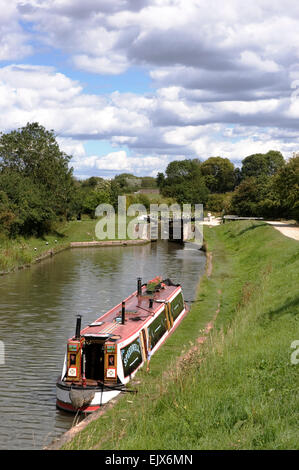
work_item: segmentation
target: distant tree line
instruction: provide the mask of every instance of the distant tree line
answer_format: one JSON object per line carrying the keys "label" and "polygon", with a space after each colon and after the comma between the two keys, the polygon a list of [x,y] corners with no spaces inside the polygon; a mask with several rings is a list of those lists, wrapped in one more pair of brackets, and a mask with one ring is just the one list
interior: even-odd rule
{"label": "distant tree line", "polygon": [[157,184],[162,194],[174,198],[180,203],[202,203],[206,209],[215,212],[236,214],[240,216],[252,216],[270,218],[290,218],[299,220],[299,157],[295,156],[286,162],[279,151],[271,150],[264,154],[259,153],[248,156],[242,161],[241,168],[236,167],[228,158],[212,157],[202,162],[198,159],[191,159],[171,162],[167,167],[165,173],[159,173],[157,177]]}
{"label": "distant tree line", "polygon": [[222,213],[230,213],[242,216],[255,216],[279,218],[293,218],[299,221],[299,157],[292,157],[287,163],[280,152],[272,150],[264,154],[250,155],[243,160],[240,168],[236,167],[228,158],[212,157],[202,162],[198,159],[186,159],[169,163],[164,173],[158,173],[157,178],[149,177],[138,177],[129,173],[122,173],[109,180],[93,176],[84,180],[76,180],[69,165],[71,157],[60,150],[53,131],[49,131],[37,123],[28,123],[25,127],[6,133],[0,134],[0,234],[12,237],[19,235],[30,236],[40,236],[52,230],[58,222],[80,217],[84,214],[95,218],[95,208],[102,203],[112,204],[117,212],[118,195],[127,195],[127,205],[134,203],[141,203],[149,210],[152,199],[141,191],[159,188],[160,193],[154,202],[173,202],[194,204],[202,203],[207,210]]}
{"label": "distant tree line", "polygon": [[156,178],[150,177],[138,177],[128,173],[123,173],[110,180],[93,176],[81,181],[77,180],[73,175],[73,171],[69,166],[71,157],[60,150],[53,131],[49,131],[37,123],[28,123],[26,126],[8,133],[0,133],[0,234],[12,237],[19,235],[28,236],[32,235],[41,236],[54,228],[57,222],[74,218],[80,218],[83,213],[94,218],[96,207],[102,203],[110,203],[117,209],[118,196],[122,194],[129,194],[131,203],[138,202],[149,206],[149,199],[139,191],[150,188],[157,188]]}
{"label": "distant tree line", "polygon": [[75,181],[74,202],[74,207],[73,208],[77,214],[86,214],[91,217],[95,217],[95,209],[99,204],[108,203],[112,205],[117,212],[118,206],[118,195],[128,195],[128,204],[137,203],[143,204],[147,208],[149,208],[150,202],[149,198],[144,194],[142,192],[143,189],[157,189],[156,177],[138,177],[128,173],[122,173],[109,180],[93,176],[81,181]]}

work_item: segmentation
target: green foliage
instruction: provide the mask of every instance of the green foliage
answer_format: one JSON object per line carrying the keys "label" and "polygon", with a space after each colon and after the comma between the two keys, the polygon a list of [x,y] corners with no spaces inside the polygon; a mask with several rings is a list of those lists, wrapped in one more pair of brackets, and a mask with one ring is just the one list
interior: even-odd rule
{"label": "green foliage", "polygon": [[209,196],[205,207],[208,211],[220,213],[227,213],[230,211],[232,194],[230,191],[229,193],[219,194],[220,193],[209,194]]}
{"label": "green foliage", "polygon": [[205,183],[209,190],[213,193],[224,193],[233,190],[235,183],[235,169],[233,163],[232,164],[228,158],[215,157],[211,157],[203,162],[201,165],[201,171],[205,179]]}
{"label": "green foliage", "polygon": [[165,178],[164,173],[159,172],[157,175],[156,181],[157,185],[160,189],[162,189],[165,183]]}
{"label": "green foliage", "polygon": [[242,181],[235,191],[232,197],[231,207],[233,212],[241,216],[259,216],[261,215],[258,210],[258,205],[262,197],[260,193],[258,183],[256,177],[249,177]]}
{"label": "green foliage", "polygon": [[136,191],[141,188],[142,183],[141,179],[137,177],[132,174],[127,173],[123,173],[116,176],[115,175],[114,181],[118,184],[122,194],[128,193]]}
{"label": "green foliage", "polygon": [[275,189],[275,193],[279,202],[279,205],[283,216],[293,218],[299,222],[299,156],[290,159],[286,165],[280,169],[278,173],[274,176],[273,181],[273,186]]}
{"label": "green foliage", "polygon": [[97,177],[91,176],[93,177],[91,177],[87,179],[82,181],[82,187],[85,188],[93,188],[95,187],[103,181],[103,178]]}
{"label": "green foliage", "polygon": [[271,150],[264,154],[254,154],[247,157],[242,161],[242,168],[235,168],[228,158],[212,157],[201,163],[198,159],[190,160],[173,161],[167,167],[165,174],[159,173],[157,177],[157,184],[163,196],[171,197],[181,204],[186,203],[204,203],[205,209],[215,212],[233,213],[240,216],[274,218],[290,218],[299,219],[299,195],[298,156],[286,163],[281,153],[277,151]]}
{"label": "green foliage", "polygon": [[[59,216],[67,216],[74,186],[72,170],[68,168],[70,157],[60,150],[52,131],[48,131],[37,123],[28,124],[24,127],[6,134],[1,134],[0,141],[0,190],[7,195],[2,201],[1,217],[5,219],[5,230],[9,231],[10,235],[23,234],[41,234],[47,231],[52,222]],[[6,200],[4,208],[2,202]]]}
{"label": "green foliage", "polygon": [[157,187],[157,185],[156,178],[148,176],[147,176],[139,178],[141,179],[141,187],[144,189],[152,189]]}
{"label": "green foliage", "polygon": [[151,202],[149,198],[146,194],[138,193],[136,194],[130,194],[128,195],[126,201],[127,205],[127,209],[130,205],[135,204],[139,204],[144,206],[147,211],[151,208],[150,207]]}
{"label": "green foliage", "polygon": [[265,154],[254,154],[247,157],[242,161],[242,169],[241,174],[243,179],[250,177],[273,176],[278,170],[284,166],[285,162],[281,152],[277,151],[270,150]]}
{"label": "green foliage", "polygon": [[0,191],[0,222],[1,232],[7,235],[9,235],[11,232],[16,216],[12,209],[8,196],[5,191]]}
{"label": "green foliage", "polygon": [[201,163],[197,158],[192,160],[173,161],[167,166],[166,173],[166,177],[162,187],[161,186],[161,191],[164,196],[175,198],[179,204],[204,204],[207,200],[209,192],[208,188],[206,186],[204,178],[201,172]]}
{"label": "green foliage", "polygon": [[[82,181],[75,180],[69,167],[70,157],[60,150],[53,131],[49,131],[37,123],[29,123],[24,127],[0,136],[0,231],[8,236],[27,235],[41,235],[51,229],[56,221],[69,220],[87,213],[93,219],[97,205],[104,203],[112,204],[117,212],[119,195],[127,195],[127,205],[140,203],[148,210],[151,202],[159,203],[204,204],[206,209],[216,212],[231,212],[244,216],[282,217],[299,219],[298,182],[298,157],[293,158],[286,165],[280,152],[271,150],[265,154],[250,155],[243,160],[241,169],[237,168],[226,158],[212,157],[201,163],[197,158],[170,162],[165,173],[158,173],[157,178],[147,176],[139,177],[129,173],[122,173],[109,180],[94,176]],[[153,189],[159,187],[160,194],[151,195],[135,194],[141,189]]]}
{"label": "green foliage", "polygon": [[83,199],[82,208],[83,212],[89,215],[93,218],[95,217],[95,212],[98,205],[103,204],[110,204],[111,202],[112,194],[111,183],[109,180],[105,180],[100,178],[97,181],[95,185],[93,185],[91,190],[86,193]]}
{"label": "green foliage", "polygon": [[[241,216],[252,216],[269,218],[293,218],[299,221],[299,157],[293,157],[287,163],[283,163],[274,174],[259,173],[259,176],[253,176],[245,178],[235,190],[232,197],[231,208],[232,212]],[[269,152],[265,155],[271,154],[272,159],[273,153]],[[281,158],[278,158],[279,163]]]}

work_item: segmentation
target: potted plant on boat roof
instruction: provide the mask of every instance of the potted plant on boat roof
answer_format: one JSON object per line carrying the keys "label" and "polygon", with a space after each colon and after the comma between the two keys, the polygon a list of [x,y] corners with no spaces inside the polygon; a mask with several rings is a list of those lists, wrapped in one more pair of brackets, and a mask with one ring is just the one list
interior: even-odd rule
{"label": "potted plant on boat roof", "polygon": [[154,293],[160,286],[162,279],[162,278],[158,276],[156,277],[147,283],[147,288],[146,286],[147,293]]}

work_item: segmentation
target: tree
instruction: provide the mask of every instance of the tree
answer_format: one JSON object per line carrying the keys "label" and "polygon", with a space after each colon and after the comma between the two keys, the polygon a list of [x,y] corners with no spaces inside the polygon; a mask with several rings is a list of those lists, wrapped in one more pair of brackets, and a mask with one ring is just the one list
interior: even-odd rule
{"label": "tree", "polygon": [[242,179],[241,169],[237,167],[236,169],[235,167],[234,174],[234,187],[237,187],[240,183]]}
{"label": "tree", "polygon": [[203,204],[206,202],[209,192],[205,184],[205,182],[201,172],[201,165],[199,159],[195,159],[191,160],[172,161],[166,168],[166,177],[163,186],[161,190],[163,195],[169,197],[176,199],[179,204]]}
{"label": "tree", "polygon": [[99,177],[91,176],[93,177],[91,177],[87,179],[82,181],[82,187],[91,188],[92,188],[96,187],[99,183],[103,181],[103,178]]}
{"label": "tree", "polygon": [[129,173],[121,173],[123,174],[116,175],[114,179],[119,185],[122,194],[127,193],[129,193],[135,191],[140,188],[142,183],[141,179]]}
{"label": "tree", "polygon": [[209,190],[213,193],[224,193],[233,190],[235,183],[235,169],[233,164],[228,158],[216,157],[211,157],[205,161],[201,165],[201,171],[205,179],[205,183]]}
{"label": "tree", "polygon": [[19,233],[30,234],[41,234],[48,229],[52,222],[59,216],[67,216],[69,209],[74,183],[71,170],[68,166],[71,157],[60,150],[53,131],[48,131],[37,123],[28,123],[25,127],[0,136],[0,189],[5,192],[15,215],[14,229]]}
{"label": "tree", "polygon": [[299,156],[290,159],[285,166],[280,169],[278,173],[274,176],[273,181],[273,186],[278,199],[280,204],[281,216],[288,218],[293,218],[299,222]]}
{"label": "tree", "polygon": [[242,180],[248,177],[273,176],[278,170],[284,166],[285,161],[280,151],[269,150],[265,155],[260,153],[251,155],[246,157],[242,162],[242,168],[241,172]]}
{"label": "tree", "polygon": [[231,200],[233,192],[228,192],[224,193],[210,193],[206,204],[206,209],[209,211],[221,213],[228,213],[230,210]]}
{"label": "tree", "polygon": [[145,177],[141,177],[141,187],[145,189],[149,189],[156,188],[157,186],[156,178],[148,176],[143,176]]}
{"label": "tree", "polygon": [[[7,235],[10,235],[12,228],[13,225],[16,217],[14,212],[12,209],[9,199],[7,195],[4,191],[0,191],[0,223],[1,231]],[[1,184],[1,179],[0,181],[0,186]]]}
{"label": "tree", "polygon": [[232,197],[231,206],[232,212],[240,216],[246,217],[253,216],[258,216],[257,211],[257,206],[260,199],[259,191],[257,185],[257,179],[253,177],[249,177],[242,181],[236,189]]}
{"label": "tree", "polygon": [[164,173],[160,172],[157,174],[156,181],[157,185],[159,189],[162,189],[165,183],[165,177]]}
{"label": "tree", "polygon": [[52,207],[46,202],[47,194],[42,187],[32,182],[31,178],[15,171],[9,169],[0,174],[0,187],[6,189],[4,191],[9,202],[8,205],[13,217],[10,226],[10,235],[14,236],[18,234],[29,235],[33,234],[37,235],[41,235],[48,230],[55,219],[55,213]]}
{"label": "tree", "polygon": [[93,189],[86,194],[83,201],[83,211],[88,214],[92,217],[95,217],[95,212],[98,205],[103,204],[111,204],[111,181],[107,180],[101,178],[93,188]]}
{"label": "tree", "polygon": [[281,216],[281,207],[275,190],[274,177],[272,176],[260,176],[259,178],[251,177],[244,179],[235,190],[232,196],[231,205],[232,212],[240,216],[246,216],[270,218],[276,218]]}

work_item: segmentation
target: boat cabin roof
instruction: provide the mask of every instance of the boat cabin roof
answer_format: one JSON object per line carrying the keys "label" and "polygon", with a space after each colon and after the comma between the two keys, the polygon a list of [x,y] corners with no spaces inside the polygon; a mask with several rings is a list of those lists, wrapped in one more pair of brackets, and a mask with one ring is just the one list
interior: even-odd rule
{"label": "boat cabin roof", "polygon": [[[143,325],[147,323],[150,317],[153,317],[158,311],[163,303],[168,300],[181,290],[181,286],[177,285],[163,285],[163,287],[153,294],[147,294],[146,286],[142,286],[142,295],[137,295],[137,291],[130,295],[125,301],[125,323],[121,324],[122,310],[122,302],[90,324],[81,331],[81,336],[87,338],[113,340],[116,342],[121,342],[135,333],[142,329]],[[153,298],[153,306],[149,308],[149,299]]]}

